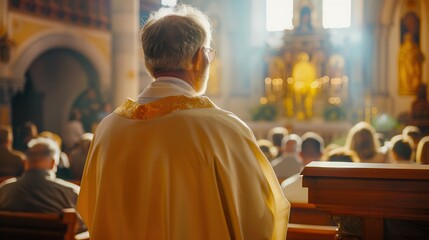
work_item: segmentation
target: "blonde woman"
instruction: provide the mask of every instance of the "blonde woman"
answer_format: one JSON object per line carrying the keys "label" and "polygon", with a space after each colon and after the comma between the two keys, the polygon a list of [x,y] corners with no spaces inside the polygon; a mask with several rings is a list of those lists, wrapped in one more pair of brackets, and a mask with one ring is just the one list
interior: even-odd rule
{"label": "blonde woman", "polygon": [[429,164],[429,136],[426,136],[421,139],[417,147],[416,158],[417,163],[424,164]]}
{"label": "blonde woman", "polygon": [[360,162],[377,163],[382,163],[386,162],[386,156],[379,151],[379,141],[377,140],[376,133],[373,127],[369,124],[365,122],[360,122],[353,126],[349,133],[346,142],[345,146],[346,148],[355,152],[359,158]]}

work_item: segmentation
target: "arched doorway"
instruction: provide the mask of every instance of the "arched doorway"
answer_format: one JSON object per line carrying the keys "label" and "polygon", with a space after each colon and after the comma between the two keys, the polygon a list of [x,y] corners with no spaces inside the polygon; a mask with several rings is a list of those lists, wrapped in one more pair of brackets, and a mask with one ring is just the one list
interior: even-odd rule
{"label": "arched doorway", "polygon": [[95,89],[99,94],[100,90],[100,80],[99,75],[90,61],[81,54],[73,50],[65,48],[55,48],[44,52],[40,55],[31,63],[26,71],[25,86],[31,86],[23,89],[25,90],[14,96],[12,107],[12,122],[14,126],[19,129],[19,125],[26,121],[32,121],[39,125],[39,130],[48,130],[62,135],[62,127],[67,120],[72,106],[76,98],[84,91],[89,88]]}

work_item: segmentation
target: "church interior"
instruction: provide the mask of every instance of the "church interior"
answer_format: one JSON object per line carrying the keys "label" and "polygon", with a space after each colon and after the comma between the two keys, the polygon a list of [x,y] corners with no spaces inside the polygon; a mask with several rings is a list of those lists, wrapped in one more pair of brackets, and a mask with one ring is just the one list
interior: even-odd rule
{"label": "church interior", "polygon": [[[28,122],[32,122],[40,132],[51,132],[64,139],[66,125],[78,109],[84,132],[93,132],[98,122],[129,98],[134,99],[152,80],[146,71],[138,33],[151,12],[163,8],[171,8],[178,4],[187,4],[197,7],[209,16],[213,29],[212,48],[216,50],[216,55],[210,66],[209,83],[205,94],[218,106],[235,114],[249,126],[257,140],[269,140],[269,131],[279,126],[300,137],[307,132],[315,132],[323,138],[326,146],[345,146],[351,129],[357,124],[363,122],[371,126],[378,135],[382,149],[389,155],[393,137],[401,135],[407,126],[412,126],[419,131],[419,140],[429,136],[429,6],[429,0],[165,0],[0,0],[0,125],[10,125],[14,136],[14,147],[20,150]],[[428,173],[429,154],[416,161],[417,143],[413,142],[413,158],[408,162],[417,173],[419,168]],[[411,170],[403,175],[413,179],[412,184],[427,186],[429,178],[418,174],[411,174]],[[312,170],[324,170],[316,165],[303,172],[313,177],[306,184],[317,187],[315,174]],[[413,212],[411,219],[429,221],[429,208],[422,206],[427,216]],[[374,231],[370,226],[381,226],[383,222],[362,221],[362,225]],[[295,214],[316,210],[307,206],[302,210],[298,203]],[[429,191],[414,187],[423,194],[422,199],[428,200]],[[308,218],[324,218],[326,214],[319,211]],[[272,142],[267,145],[271,152],[279,151]],[[359,239],[382,239],[363,235]],[[292,239],[298,233],[290,232],[287,239]],[[332,237],[332,228],[326,228],[326,232]],[[429,139],[427,141],[425,151],[429,152]],[[332,226],[331,222],[325,221],[322,225]],[[389,170],[385,171],[386,178],[390,179]],[[326,239],[319,234],[315,239]],[[368,174],[363,166],[362,175]],[[313,194],[311,200],[319,201]],[[362,211],[355,215],[364,216]]]}
{"label": "church interior", "polygon": [[[333,139],[359,121],[370,122],[390,136],[403,125],[413,121],[415,114],[418,119],[427,119],[428,111],[424,108],[413,112],[412,103],[416,100],[419,84],[426,84],[424,92],[428,91],[427,85],[429,63],[426,59],[429,51],[429,5],[427,1],[367,1],[363,0],[331,1],[292,0],[284,1],[267,0],[229,1],[190,0],[178,2],[196,6],[208,14],[213,24],[213,47],[218,52],[211,66],[210,81],[206,94],[219,106],[233,112],[254,128],[257,137],[263,137],[270,126],[278,124],[296,129],[300,134],[313,126],[317,131],[323,125],[332,126],[329,131],[336,136],[326,136]],[[95,0],[66,2],[60,1],[2,1],[0,29],[1,40],[0,91],[1,123],[18,126],[27,121],[34,121],[39,128],[60,133],[73,108],[90,88],[101,105],[106,104],[113,109],[127,98],[134,98],[151,80],[144,68],[141,49],[138,43],[138,30],[151,11],[176,3],[148,0],[124,2]],[[19,104],[19,96],[30,104],[25,107]],[[427,124],[421,120],[418,124],[427,130]]]}

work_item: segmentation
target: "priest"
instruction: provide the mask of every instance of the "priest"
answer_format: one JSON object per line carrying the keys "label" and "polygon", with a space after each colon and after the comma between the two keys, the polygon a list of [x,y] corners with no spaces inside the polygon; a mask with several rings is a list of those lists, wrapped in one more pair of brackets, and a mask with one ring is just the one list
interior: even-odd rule
{"label": "priest", "polygon": [[260,150],[250,129],[235,115],[219,108],[208,98],[203,95],[206,89],[210,64],[216,52],[210,48],[211,28],[208,17],[198,10],[182,4],[173,10],[163,9],[152,14],[141,30],[141,39],[147,70],[154,79],[134,101],[129,99],[98,125],[88,156],[83,176],[77,208],[88,227],[91,240],[122,239],[136,240],[141,239],[214,239],[285,239],[290,206],[283,194],[273,170],[264,155]]}

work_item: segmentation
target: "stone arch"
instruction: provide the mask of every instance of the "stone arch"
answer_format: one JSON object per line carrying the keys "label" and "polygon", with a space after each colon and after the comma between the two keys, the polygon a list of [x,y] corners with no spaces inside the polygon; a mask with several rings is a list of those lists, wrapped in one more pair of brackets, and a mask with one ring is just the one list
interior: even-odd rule
{"label": "stone arch", "polygon": [[40,56],[44,53],[52,49],[56,49],[63,48],[72,50],[84,56],[94,67],[99,77],[101,90],[104,92],[111,83],[110,74],[109,75],[110,64],[102,55],[94,44],[78,34],[69,31],[59,30],[52,30],[50,31],[46,31],[36,35],[31,38],[18,48],[11,61],[11,73],[14,79],[18,79],[23,81],[25,73],[32,63]]}
{"label": "stone arch", "polygon": [[[82,36],[72,31],[56,30],[49,30],[35,35],[19,46],[10,62],[10,74],[16,82],[23,86],[25,81],[25,74],[40,58],[51,52],[60,51],[68,51],[67,55],[76,59],[84,65],[90,65],[93,72],[87,82],[89,86],[95,86],[102,93],[109,93],[108,89],[111,84],[110,73],[110,62],[103,57],[103,55],[94,44]],[[63,106],[56,106],[54,109],[55,114],[50,114],[43,109],[43,116],[49,116],[55,120],[49,121],[43,120],[45,126],[49,130],[53,130],[58,133],[61,133],[62,124],[67,120],[73,99],[66,99],[66,101],[62,101]],[[45,100],[43,106],[49,108]]]}

